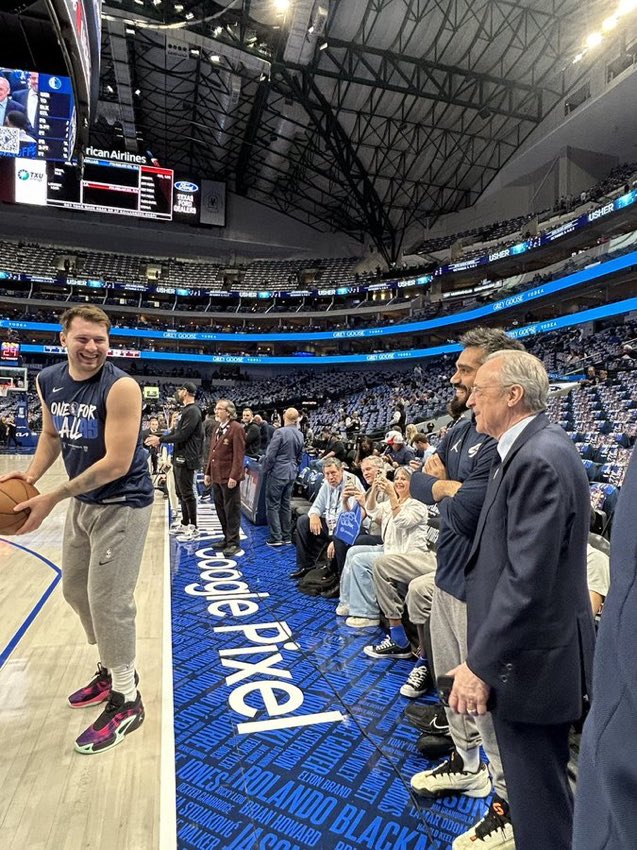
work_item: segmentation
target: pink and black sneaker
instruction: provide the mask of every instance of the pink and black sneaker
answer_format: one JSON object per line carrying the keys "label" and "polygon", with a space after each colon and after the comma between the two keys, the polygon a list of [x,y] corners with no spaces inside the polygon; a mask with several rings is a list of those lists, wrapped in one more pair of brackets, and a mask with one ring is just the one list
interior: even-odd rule
{"label": "pink and black sneaker", "polygon": [[91,705],[100,703],[108,699],[111,693],[112,681],[110,673],[98,662],[98,668],[94,677],[86,686],[71,694],[68,698],[68,703],[71,708],[83,708]]}
{"label": "pink and black sneaker", "polygon": [[124,736],[138,728],[143,723],[145,716],[144,708],[139,691],[134,701],[125,702],[123,694],[113,691],[104,710],[93,724],[84,731],[75,741],[75,750],[83,754],[93,754],[111,749],[123,741]]}

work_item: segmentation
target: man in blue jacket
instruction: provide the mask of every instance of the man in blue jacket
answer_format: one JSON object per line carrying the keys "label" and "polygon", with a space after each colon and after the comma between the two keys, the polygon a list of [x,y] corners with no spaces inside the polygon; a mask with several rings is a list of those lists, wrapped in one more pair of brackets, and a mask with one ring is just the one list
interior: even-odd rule
{"label": "man in blue jacket", "polygon": [[635,531],[635,506],[637,499],[637,453],[633,452],[624,480],[614,519],[611,540],[611,584],[601,618],[594,659],[592,706],[584,727],[581,744],[575,807],[573,850],[616,850],[635,846],[637,831],[637,782],[635,705],[637,701],[637,678],[635,674],[635,649],[637,642],[637,537]]}
{"label": "man in blue jacket", "polygon": [[[427,460],[422,473],[413,473],[411,495],[427,504],[437,503],[440,511],[440,533],[438,539],[436,581],[431,610],[430,627],[434,666],[438,675],[445,674],[466,659],[467,624],[465,578],[464,572],[487,488],[491,465],[497,452],[496,442],[484,434],[478,433],[473,416],[468,412],[467,404],[477,371],[490,354],[505,349],[523,349],[523,345],[499,329],[475,328],[466,333],[460,340],[463,350],[458,357],[451,381],[456,393],[449,406],[450,415],[460,418],[444,437],[433,456]],[[506,802],[507,794],[496,738],[490,715],[475,718],[459,716],[447,709],[447,716],[455,749],[450,758],[437,768],[417,773],[411,780],[414,791],[425,796],[465,793],[473,797],[486,797],[491,793],[492,783],[485,764],[480,762],[480,742],[489,759],[496,796],[494,805],[499,806],[498,797]],[[482,820],[454,842],[454,850],[472,847],[477,839],[488,840],[488,847],[510,850],[514,847],[511,820],[490,809]],[[438,742],[432,741],[432,754]],[[424,640],[423,627],[419,639]]]}
{"label": "man in blue jacket", "polygon": [[[449,673],[455,677],[448,705],[460,715],[484,715],[490,709],[505,773],[517,850],[571,850],[573,800],[567,772],[570,724],[581,718],[583,697],[589,693],[595,632],[587,586],[587,548],[590,508],[588,480],[579,455],[568,435],[544,415],[550,382],[542,362],[526,352],[508,351],[491,355],[477,373],[469,403],[474,412],[477,430],[498,440],[498,457],[489,474],[489,481],[471,552],[465,566],[467,609],[467,658]],[[497,804],[506,815],[506,804],[500,800]]]}
{"label": "man in blue jacket", "polygon": [[291,495],[294,482],[298,473],[305,439],[298,427],[299,412],[294,408],[288,408],[283,415],[283,427],[276,430],[268,446],[263,464],[263,473],[266,483],[266,511],[270,534],[266,544],[275,547],[291,544]]}

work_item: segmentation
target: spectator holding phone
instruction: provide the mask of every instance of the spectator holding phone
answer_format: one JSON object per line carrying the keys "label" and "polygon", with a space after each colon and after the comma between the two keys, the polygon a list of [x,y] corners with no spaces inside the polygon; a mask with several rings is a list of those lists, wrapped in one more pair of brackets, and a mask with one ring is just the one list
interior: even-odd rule
{"label": "spectator holding phone", "polygon": [[[397,470],[394,482],[389,481],[384,473],[378,474],[371,489],[386,495],[386,499],[368,514],[381,525],[381,545],[355,545],[348,551],[341,580],[341,592],[337,615],[347,616],[346,625],[355,628],[365,628],[379,625],[379,609],[373,577],[373,568],[386,556],[394,556],[401,561],[420,564],[423,560],[431,559],[431,570],[435,569],[435,556],[427,551],[427,522],[428,512],[426,506],[411,497],[410,486],[412,471],[408,466]],[[397,658],[410,658],[413,652],[401,625],[394,635],[398,650],[391,656]]]}

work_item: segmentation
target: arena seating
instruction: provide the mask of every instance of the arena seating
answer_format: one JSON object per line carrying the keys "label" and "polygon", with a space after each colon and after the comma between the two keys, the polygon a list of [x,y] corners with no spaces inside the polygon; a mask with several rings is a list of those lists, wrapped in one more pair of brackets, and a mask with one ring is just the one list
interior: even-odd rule
{"label": "arena seating", "polygon": [[537,219],[541,232],[556,226],[555,216],[570,214],[580,207],[597,202],[612,195],[621,193],[627,186],[631,186],[637,174],[637,163],[625,163],[614,168],[607,177],[601,180],[589,189],[576,196],[563,196],[558,199],[552,208],[467,230],[426,240],[417,250],[422,254],[433,254],[449,248],[455,243],[461,241],[465,246],[462,252],[463,260],[486,252],[487,244],[490,250],[497,242],[497,247],[504,247],[514,244],[523,238],[525,228],[532,219]]}

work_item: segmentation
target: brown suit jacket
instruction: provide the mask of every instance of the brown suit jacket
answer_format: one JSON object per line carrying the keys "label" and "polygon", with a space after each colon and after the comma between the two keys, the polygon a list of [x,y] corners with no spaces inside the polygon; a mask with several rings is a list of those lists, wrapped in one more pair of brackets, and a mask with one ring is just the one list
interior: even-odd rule
{"label": "brown suit jacket", "polygon": [[239,482],[244,479],[245,430],[239,422],[231,420],[222,438],[218,436],[219,426],[213,431],[207,463],[204,472],[211,477],[213,483],[226,485],[230,477]]}

